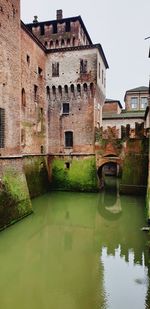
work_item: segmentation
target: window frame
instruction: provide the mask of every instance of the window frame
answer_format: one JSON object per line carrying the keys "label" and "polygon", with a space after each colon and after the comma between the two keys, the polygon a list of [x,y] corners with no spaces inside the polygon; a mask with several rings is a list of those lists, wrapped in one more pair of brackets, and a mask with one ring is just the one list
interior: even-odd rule
{"label": "window frame", "polygon": [[65,131],[65,148],[73,148],[73,131]]}

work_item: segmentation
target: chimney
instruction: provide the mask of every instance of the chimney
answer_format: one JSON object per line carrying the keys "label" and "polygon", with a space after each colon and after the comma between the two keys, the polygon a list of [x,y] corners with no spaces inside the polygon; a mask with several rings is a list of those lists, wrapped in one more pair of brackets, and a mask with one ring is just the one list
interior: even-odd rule
{"label": "chimney", "polygon": [[60,9],[56,11],[56,19],[59,20],[63,19],[63,13],[62,9]]}
{"label": "chimney", "polygon": [[38,16],[34,16],[33,24],[34,23],[38,23]]}

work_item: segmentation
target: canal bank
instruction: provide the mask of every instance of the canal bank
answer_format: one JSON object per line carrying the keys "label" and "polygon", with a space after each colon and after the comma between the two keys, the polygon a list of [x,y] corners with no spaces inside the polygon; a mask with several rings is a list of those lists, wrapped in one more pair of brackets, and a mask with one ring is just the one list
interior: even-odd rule
{"label": "canal bank", "polygon": [[[114,163],[117,157],[103,156],[98,157],[93,154],[71,154],[67,155],[59,154],[52,155],[27,155],[16,157],[1,157],[0,174],[1,178],[0,189],[0,211],[1,215],[0,228],[2,229],[32,213],[32,208],[31,199],[52,190],[59,190],[89,192],[98,192],[100,187],[100,180],[98,171],[100,167],[106,165],[112,161]],[[129,151],[124,160],[120,161],[121,171],[120,175],[121,177],[120,193],[133,194],[146,194],[147,183],[148,159],[148,154],[146,146],[137,148],[142,150],[134,155],[132,151],[134,149],[135,141],[131,141],[130,147],[128,146]],[[148,221],[150,216],[149,211],[150,196],[149,189],[150,180],[148,183],[146,206],[147,204],[147,213]],[[138,140],[135,144],[147,145]]]}

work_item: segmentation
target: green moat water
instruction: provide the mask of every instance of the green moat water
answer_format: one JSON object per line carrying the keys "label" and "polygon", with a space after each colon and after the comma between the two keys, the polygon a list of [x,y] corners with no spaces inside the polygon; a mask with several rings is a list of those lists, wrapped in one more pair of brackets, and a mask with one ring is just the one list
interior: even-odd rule
{"label": "green moat water", "polygon": [[119,309],[137,309],[150,308],[150,290],[148,260],[147,244],[148,236],[140,230],[146,223],[144,213],[145,200],[141,197],[125,196],[120,196],[108,187],[109,190],[102,193],[77,193],[53,192],[33,200],[34,214],[0,233],[0,309]]}

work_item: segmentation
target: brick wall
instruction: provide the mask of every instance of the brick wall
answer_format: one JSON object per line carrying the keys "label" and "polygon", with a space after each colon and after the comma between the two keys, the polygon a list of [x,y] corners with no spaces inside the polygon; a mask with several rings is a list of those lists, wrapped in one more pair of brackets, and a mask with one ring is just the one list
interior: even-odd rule
{"label": "brick wall", "polygon": [[45,70],[46,56],[44,52],[34,41],[26,32],[23,28],[21,31],[21,87],[24,94],[25,98],[22,98],[21,111],[21,149],[22,153],[39,154],[43,151],[45,152],[47,151],[46,144],[47,129],[46,122],[47,110],[46,103]]}
{"label": "brick wall", "polygon": [[[94,130],[95,122],[100,121],[100,110],[99,106],[103,104],[104,98],[104,94],[97,84],[97,49],[89,49],[87,50],[78,50],[56,53],[52,53],[48,55],[47,64],[47,87],[49,87],[50,93],[49,101],[48,120],[49,133],[48,134],[49,152],[85,152],[90,153],[94,151]],[[64,147],[65,131],[73,131],[73,146],[70,150]],[[59,63],[59,76],[52,77],[52,63]],[[82,59],[87,61],[87,72],[82,74],[80,71],[80,62]],[[63,103],[69,103],[69,113],[65,116],[62,111],[63,107]]]}
{"label": "brick wall", "polygon": [[0,148],[0,155],[16,154],[20,152],[20,113],[21,91],[21,82],[20,51],[20,1],[16,0],[0,0],[0,108],[5,108],[5,114],[4,137],[5,135],[4,144],[5,148]]}

